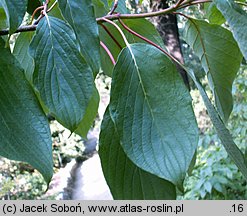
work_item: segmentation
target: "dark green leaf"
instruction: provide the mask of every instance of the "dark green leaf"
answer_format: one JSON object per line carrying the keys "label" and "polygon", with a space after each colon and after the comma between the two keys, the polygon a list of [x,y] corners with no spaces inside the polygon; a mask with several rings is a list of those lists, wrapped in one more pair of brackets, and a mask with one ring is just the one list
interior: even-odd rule
{"label": "dark green leaf", "polygon": [[112,121],[108,111],[107,111],[104,118],[101,128],[99,154],[100,154],[102,166],[105,177],[113,195],[114,199],[137,200],[142,200],[146,199],[151,200],[163,200],[167,199],[171,200],[176,198],[176,193],[175,186],[171,183],[145,171],[139,168],[127,157],[122,148],[120,144],[120,139]]}
{"label": "dark green leaf", "polygon": [[[37,7],[41,6],[40,1],[38,0],[28,0],[27,11],[30,15],[32,15],[34,11]],[[39,15],[39,14],[38,12],[36,15],[36,19]]]}
{"label": "dark green leaf", "polygon": [[0,38],[0,85],[0,140],[1,138],[0,147],[0,155],[8,158],[14,160],[24,161],[29,163],[35,168],[39,170],[44,177],[47,183],[50,181],[53,173],[52,150],[52,146],[49,125],[46,117],[41,108],[32,88],[26,79],[23,72],[20,68],[18,63],[8,50],[4,48],[5,42]]}
{"label": "dark green leaf", "polygon": [[223,120],[227,121],[232,110],[233,105],[232,96],[232,84],[235,78],[240,66],[242,59],[242,55],[230,31],[220,26],[208,24],[207,22],[199,20],[189,19],[186,25],[185,32],[185,40],[191,47],[197,56],[199,57],[203,67],[208,77],[209,82],[215,98],[217,110],[219,111]]}
{"label": "dark green leaf", "polygon": [[33,32],[22,32],[18,37],[15,43],[13,54],[22,66],[23,70],[24,69],[27,80],[31,83],[32,83],[32,79],[34,68],[34,63],[32,57],[29,55],[28,50],[30,42],[33,36]]}
{"label": "dark green leaf", "polygon": [[42,100],[51,112],[61,124],[73,131],[77,128],[83,117],[92,94],[93,88],[93,77],[91,69],[86,63],[84,59],[78,51],[75,40],[75,36],[70,26],[63,21],[53,17],[46,16],[39,22],[36,33],[32,41],[30,48],[31,53],[35,60],[34,84],[39,92]]}
{"label": "dark green leaf", "polygon": [[124,49],[121,53],[113,72],[111,95],[111,101],[108,109],[117,128],[122,146],[128,157],[139,167],[146,171],[172,182],[182,188],[182,183],[190,164],[196,149],[198,140],[198,128],[192,108],[190,95],[176,69],[175,65],[159,50],[150,45],[144,44],[133,44]]}
{"label": "dark green leaf", "polygon": [[59,6],[62,13],[65,18],[75,31],[77,39],[80,44],[81,51],[86,60],[91,67],[93,72],[95,76],[99,71],[100,65],[100,48],[98,28],[97,23],[95,17],[94,8],[91,0],[80,0],[76,1],[72,0],[58,0]]}
{"label": "dark green leaf", "polygon": [[235,5],[234,1],[228,0],[214,0],[218,9],[219,9],[227,21],[229,25],[234,37],[238,43],[239,47],[243,54],[245,59],[247,60],[247,44],[246,46],[247,40],[247,24],[246,26],[247,20],[247,13],[243,10],[236,4]]}
{"label": "dark green leaf", "polygon": [[8,21],[10,30],[10,34],[13,34],[20,25],[21,24],[27,8],[27,0],[14,0],[16,1],[10,0],[0,0],[0,2],[2,5],[5,11]]}
{"label": "dark green leaf", "polygon": [[75,131],[75,132],[84,138],[86,138],[88,132],[91,127],[98,112],[99,100],[100,100],[98,91],[97,90],[95,86],[93,89],[93,93],[88,105],[86,109],[86,111],[84,116],[78,127]]}
{"label": "dark green leaf", "polygon": [[194,74],[192,70],[187,70],[188,73],[196,85],[198,89],[199,90],[204,102],[207,109],[207,111],[214,126],[221,141],[229,155],[247,180],[247,161],[245,158],[243,153],[242,153],[234,142],[232,137],[225,125],[218,114],[214,107],[211,103],[210,100],[207,95],[201,84],[197,79]]}

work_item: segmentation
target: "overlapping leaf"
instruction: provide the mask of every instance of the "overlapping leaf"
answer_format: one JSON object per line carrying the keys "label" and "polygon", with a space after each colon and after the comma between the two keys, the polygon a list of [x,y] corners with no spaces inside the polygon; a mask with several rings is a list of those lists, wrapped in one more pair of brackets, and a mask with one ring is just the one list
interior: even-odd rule
{"label": "overlapping leaf", "polygon": [[[126,14],[129,13],[128,8],[127,10],[126,1],[128,0],[118,0],[118,5],[116,9],[116,12],[118,12],[122,14]],[[108,4],[112,9],[114,2],[114,0],[108,0]]]}
{"label": "overlapping leaf", "polygon": [[0,1],[0,28],[3,29],[7,28],[7,20],[4,9],[2,8],[1,3]]}
{"label": "overlapping leaf", "polygon": [[86,60],[91,67],[95,75],[99,72],[100,64],[100,48],[98,28],[94,12],[94,8],[91,0],[80,0],[76,1],[72,0],[58,0],[59,6],[62,13],[65,18],[75,31],[78,40],[80,44],[81,51]]}
{"label": "overlapping leaf", "polygon": [[92,0],[93,6],[94,4],[95,16],[97,17],[101,17],[105,16],[108,12],[108,6],[107,2],[108,1],[104,2],[101,0]]}
{"label": "overlapping leaf", "polygon": [[240,66],[242,59],[242,55],[230,31],[220,26],[208,24],[207,22],[198,20],[191,19],[186,23],[185,34],[185,40],[191,47],[200,60],[204,69],[207,74],[211,87],[215,97],[216,105],[217,109],[221,115],[222,119],[226,122],[232,110],[233,105],[232,98],[232,84],[235,78]]}
{"label": "overlapping leaf", "polygon": [[122,148],[120,144],[120,139],[112,121],[108,111],[107,111],[104,116],[101,128],[99,153],[100,155],[104,175],[110,187],[114,199],[141,200],[146,199],[150,200],[154,199],[159,200],[163,200],[167,199],[171,200],[176,198],[176,193],[175,186],[171,183],[145,171],[139,168],[127,157]]}
{"label": "overlapping leaf", "polygon": [[16,1],[4,0],[0,0],[0,2],[2,5],[4,9],[8,20],[10,32],[10,34],[14,33],[16,30],[20,25],[21,24],[27,8],[27,0]]}
{"label": "overlapping leaf", "polygon": [[34,68],[34,63],[32,58],[29,54],[28,50],[30,42],[33,36],[33,32],[22,32],[18,37],[15,43],[13,54],[22,66],[23,70],[24,69],[27,80],[31,83],[32,83],[32,79]]}
{"label": "overlapping leaf", "polygon": [[10,53],[10,51],[4,48],[5,42],[0,38],[0,85],[0,137],[1,141],[0,144],[0,155],[10,159],[28,162],[30,164],[41,172],[47,182],[49,182],[52,176],[53,171],[52,152],[52,146],[49,125],[46,117],[41,108],[32,88],[26,79],[23,72],[20,68],[18,63]]}
{"label": "overlapping leaf", "polygon": [[40,94],[41,98],[50,111],[56,118],[60,122],[66,127],[73,131],[77,128],[83,117],[92,94],[93,88],[93,78],[92,71],[78,51],[75,40],[75,36],[71,28],[64,22],[56,18],[47,16],[41,20],[37,28],[36,34],[33,39],[30,48],[31,53],[35,60],[34,83]]}
{"label": "overlapping leaf", "polygon": [[247,179],[247,160],[244,155],[237,146],[234,142],[232,137],[228,130],[215,109],[202,86],[194,74],[192,70],[187,70],[188,73],[196,85],[203,99],[205,105],[207,109],[207,111],[220,139],[226,150],[231,158],[243,174],[246,179]]}
{"label": "overlapping leaf", "polygon": [[217,8],[215,4],[214,3],[210,3],[210,4],[207,9],[207,17],[210,23],[212,24],[216,24],[220,25],[224,23],[226,21],[224,17],[221,13]]}
{"label": "overlapping leaf", "polygon": [[247,20],[247,13],[231,0],[214,0],[218,9],[219,9],[227,21],[233,34],[233,35],[237,42],[241,51],[242,51],[244,57],[247,59],[247,44],[246,46],[247,40],[247,24],[246,26]]}
{"label": "overlapping leaf", "polygon": [[133,44],[121,52],[113,72],[111,99],[109,110],[120,137],[120,141],[123,148],[128,157],[139,167],[146,171],[168,180],[181,187],[184,178],[196,149],[198,138],[198,130],[191,103],[191,98],[181,78],[178,73],[174,64],[162,53],[158,49],[146,44]]}
{"label": "overlapping leaf", "polygon": [[[134,19],[132,20],[123,20],[124,23],[130,28],[139,34],[148,39],[152,41],[158,45],[164,48],[164,44],[159,34],[152,23],[145,19]],[[112,54],[115,59],[116,60],[121,50],[126,46],[122,38],[122,37],[115,27],[111,25],[104,24],[106,27],[111,33],[119,44],[118,46],[116,43],[113,39],[109,36],[105,30],[101,28],[100,31],[100,38],[106,45]],[[113,65],[109,57],[103,49],[101,49],[102,68],[105,74],[111,76],[113,68]],[[124,33],[127,38],[129,43],[146,43],[146,42],[135,36],[131,34],[127,31],[124,29],[122,29]],[[122,25],[117,22],[120,26],[121,28],[121,26]],[[145,26],[145,28],[142,27]]]}
{"label": "overlapping leaf", "polygon": [[[56,6],[49,12],[49,16],[55,17],[59,19],[64,20],[64,18],[59,7],[57,6]],[[54,4],[57,0],[49,0],[50,4]]]}
{"label": "overlapping leaf", "polygon": [[95,86],[93,89],[93,93],[89,102],[88,106],[87,106],[85,114],[82,120],[75,131],[75,133],[76,133],[83,137],[83,138],[87,138],[87,134],[93,123],[96,117],[98,112],[99,100],[100,100],[98,91],[97,90]]}
{"label": "overlapping leaf", "polygon": [[[122,49],[123,48],[125,47],[125,44],[121,36],[121,35],[115,27],[111,25],[106,23],[105,25],[105,23],[103,24],[114,37],[116,41],[114,41],[108,33],[101,27],[100,30],[100,39],[107,47],[113,56],[115,60],[116,60],[118,56]],[[103,71],[106,75],[111,76],[112,72],[114,66],[105,50],[101,47],[100,51],[101,55],[101,66]],[[117,40],[117,44],[116,42]]]}

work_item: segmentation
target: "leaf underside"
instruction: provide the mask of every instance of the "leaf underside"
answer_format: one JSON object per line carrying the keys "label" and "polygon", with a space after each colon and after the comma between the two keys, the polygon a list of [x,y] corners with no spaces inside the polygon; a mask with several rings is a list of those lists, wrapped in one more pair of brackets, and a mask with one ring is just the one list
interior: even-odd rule
{"label": "leaf underside", "polygon": [[235,78],[239,69],[242,59],[242,55],[230,31],[220,26],[216,25],[212,25],[204,21],[191,19],[186,23],[185,32],[185,40],[191,47],[195,53],[199,58],[206,73],[208,77],[209,83],[214,95],[215,99],[216,106],[222,118],[226,123],[232,110],[233,105],[232,92],[232,85]]}
{"label": "leaf underside", "polygon": [[214,0],[215,3],[217,7],[221,12],[225,18],[229,25],[234,37],[237,42],[242,53],[245,59],[247,60],[247,47],[246,43],[247,39],[247,24],[246,26],[247,20],[247,15],[246,11],[242,10],[238,5],[233,2],[235,1],[227,0]]}
{"label": "leaf underside", "polygon": [[23,69],[24,69],[27,80],[31,83],[32,83],[33,79],[34,63],[32,57],[30,56],[28,51],[30,42],[32,38],[34,33],[32,32],[21,32],[16,40],[13,52],[13,54],[19,62]]}

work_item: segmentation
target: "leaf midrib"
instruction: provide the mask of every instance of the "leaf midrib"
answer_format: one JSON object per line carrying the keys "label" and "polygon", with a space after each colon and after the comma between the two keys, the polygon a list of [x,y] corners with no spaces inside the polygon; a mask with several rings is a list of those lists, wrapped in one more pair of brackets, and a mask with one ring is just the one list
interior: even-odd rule
{"label": "leaf midrib", "polygon": [[[141,77],[140,71],[135,58],[134,53],[133,53],[130,45],[128,43],[127,47],[131,54],[131,56],[134,62],[140,83],[141,86],[143,91],[144,96],[144,100],[146,100],[149,109],[152,117],[152,122],[154,122],[154,124],[157,130],[161,141],[163,145],[161,146],[164,147],[164,145],[168,146],[168,147],[172,153],[180,169],[181,172],[182,170],[182,168],[180,163],[176,157],[176,155],[173,150],[170,146],[171,145],[166,145],[166,143],[164,143],[164,137],[158,127],[155,120],[153,111],[148,99],[146,91]],[[162,174],[164,174],[163,171],[162,171],[158,161],[157,162],[157,158],[155,156],[155,160],[158,168]],[[170,177],[174,176],[171,173],[169,169],[165,170],[168,172]],[[178,144],[179,143],[180,143],[177,139],[177,138],[178,137],[174,136]],[[153,145],[151,145],[151,147],[154,153]],[[171,165],[173,168],[174,171],[173,163],[171,163]],[[174,131],[172,130],[170,129],[170,131]],[[168,125],[169,127],[169,124]]]}

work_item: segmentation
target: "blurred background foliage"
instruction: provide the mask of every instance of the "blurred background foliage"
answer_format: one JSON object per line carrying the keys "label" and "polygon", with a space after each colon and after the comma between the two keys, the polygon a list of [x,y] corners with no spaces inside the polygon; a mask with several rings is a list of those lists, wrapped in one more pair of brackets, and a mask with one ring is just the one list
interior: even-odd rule
{"label": "blurred background foliage", "polygon": [[[200,138],[198,146],[196,162],[191,175],[186,177],[184,184],[185,190],[184,194],[179,194],[178,199],[204,199],[208,200],[227,199],[247,199],[247,182],[234,164],[228,156],[224,148],[221,144],[213,128],[201,98],[198,91],[193,88],[193,83],[191,83],[192,87],[191,93],[193,100],[193,104],[198,123],[200,130]],[[43,196],[46,189],[46,185],[41,175],[26,163],[11,161],[4,158],[0,158],[0,199],[54,199],[55,195]],[[236,143],[245,154],[247,160],[247,147],[246,143],[247,131],[247,66],[244,60],[233,86],[234,107],[227,126],[231,133]],[[80,137],[74,134],[70,137],[70,132],[64,128],[55,121],[51,121],[51,126],[53,145],[54,171],[57,172],[74,158],[83,155],[84,147],[84,140]],[[200,64],[199,60],[193,53],[187,44],[183,41],[183,32],[180,31],[180,36],[185,63],[195,70],[196,74],[201,80],[210,95],[210,92],[205,78],[205,74]],[[140,1],[134,0],[129,0],[128,5],[131,11],[137,13],[148,11],[149,1],[147,0]],[[191,16],[198,18],[207,18],[207,6],[195,6],[185,10],[184,12]],[[104,83],[106,79],[103,75],[98,77],[100,84],[99,92],[104,94],[109,93],[109,84]],[[178,28],[182,31],[185,20],[184,18],[179,18]]]}
{"label": "blurred background foliage", "polygon": [[[186,178],[185,183],[185,194],[181,195],[178,199],[204,199],[208,200],[223,199],[243,199],[243,200],[247,199],[247,182],[239,171],[234,163],[229,158],[224,148],[220,143],[215,131],[212,127],[208,118],[206,115],[206,111],[197,91],[193,89],[192,93],[195,109],[201,133],[197,153],[197,158],[196,163],[191,175]],[[228,122],[228,127],[236,143],[243,152],[247,152],[246,138],[247,134],[247,126],[246,122],[247,118],[247,65],[242,65],[237,78],[234,83],[233,89],[234,105],[233,111]]]}

